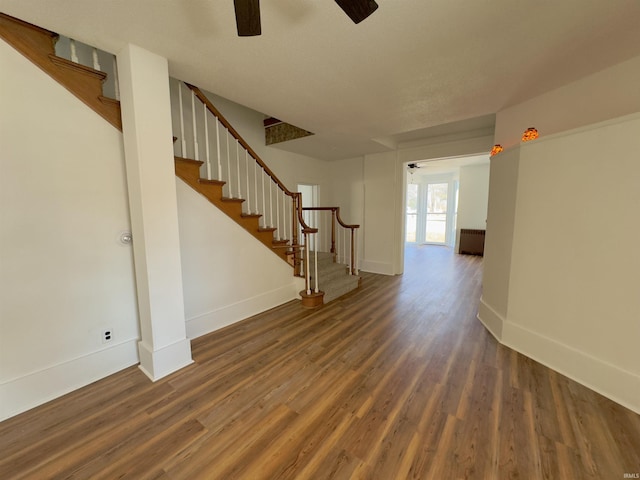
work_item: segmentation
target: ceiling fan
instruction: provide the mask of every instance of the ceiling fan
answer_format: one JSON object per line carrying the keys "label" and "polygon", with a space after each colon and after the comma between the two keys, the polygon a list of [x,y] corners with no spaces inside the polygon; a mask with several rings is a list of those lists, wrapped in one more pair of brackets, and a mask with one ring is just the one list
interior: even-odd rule
{"label": "ceiling fan", "polygon": [[[261,34],[260,7],[260,0],[234,0],[235,11],[237,30],[239,36],[256,36]],[[377,3],[373,0],[334,0],[340,7],[351,19],[356,25],[366,18],[378,8]]]}

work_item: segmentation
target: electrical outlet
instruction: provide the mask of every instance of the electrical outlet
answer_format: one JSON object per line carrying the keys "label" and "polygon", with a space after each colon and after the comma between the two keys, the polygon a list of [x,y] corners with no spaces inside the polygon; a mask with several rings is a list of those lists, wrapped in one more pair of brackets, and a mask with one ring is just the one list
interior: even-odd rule
{"label": "electrical outlet", "polygon": [[108,343],[112,341],[113,337],[113,332],[111,329],[107,329],[102,332],[102,343]]}

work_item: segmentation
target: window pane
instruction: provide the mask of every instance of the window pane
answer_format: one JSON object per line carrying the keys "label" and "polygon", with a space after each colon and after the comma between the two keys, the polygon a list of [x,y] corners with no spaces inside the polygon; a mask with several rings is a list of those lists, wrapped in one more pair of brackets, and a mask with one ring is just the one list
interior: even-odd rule
{"label": "window pane", "polygon": [[447,209],[447,205],[448,183],[441,183],[439,184],[428,184],[427,201],[427,213],[446,213]]}
{"label": "window pane", "polygon": [[405,242],[416,242],[416,222],[417,216],[414,212],[414,214],[406,214],[406,237]]}
{"label": "window pane", "polygon": [[445,243],[446,237],[446,214],[427,214],[426,239],[427,242],[441,243]]}
{"label": "window pane", "polygon": [[406,213],[416,213],[417,211],[418,188],[418,184],[408,184],[407,187],[407,198]]}

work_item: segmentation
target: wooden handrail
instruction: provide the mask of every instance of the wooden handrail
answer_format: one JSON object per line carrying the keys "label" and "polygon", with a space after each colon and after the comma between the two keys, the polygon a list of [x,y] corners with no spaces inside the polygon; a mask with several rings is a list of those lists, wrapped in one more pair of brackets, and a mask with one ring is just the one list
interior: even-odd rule
{"label": "wooden handrail", "polygon": [[347,224],[340,218],[340,207],[334,207],[303,207],[302,211],[330,211],[332,216],[331,227],[331,244],[330,251],[333,255],[335,263],[336,258],[335,239],[335,220],[337,220],[340,226],[350,230],[350,263],[349,270],[352,275],[357,275],[355,233],[356,229],[360,228],[360,225],[352,224]]}
{"label": "wooden handrail", "polygon": [[226,119],[212,104],[199,88],[188,83],[184,82],[187,87],[193,91],[198,98],[207,108],[222,124],[263,169],[278,185],[287,195],[292,196],[296,193],[289,190],[286,187],[271,170],[259,156],[230,124]]}
{"label": "wooden handrail", "polygon": [[336,218],[342,227],[352,229],[356,228],[360,228],[360,225],[352,224],[348,224],[344,223],[340,216],[340,207],[303,207],[302,211],[303,210],[320,211],[331,211],[336,212]]}
{"label": "wooden handrail", "polygon": [[[302,197],[300,192],[293,192],[286,187],[283,183],[233,127],[215,106],[211,102],[198,87],[185,82],[184,83],[206,108],[222,125],[238,143],[245,150],[276,185],[285,195],[290,197],[292,202],[291,246],[299,244],[298,233],[298,227],[305,238],[304,245],[308,250],[309,240],[309,235],[317,233],[319,229],[309,226],[304,220],[302,208]],[[301,275],[301,264],[300,253],[297,248],[292,248],[293,256],[293,266],[295,275]],[[304,258],[307,263],[305,270],[305,289],[308,295],[311,293],[311,286],[309,282],[309,258]]]}
{"label": "wooden handrail", "polygon": [[[250,146],[233,127],[199,88],[184,81],[184,83],[231,134],[239,143],[251,156],[271,179],[275,182],[282,191],[293,199],[298,221],[302,227],[302,234],[309,234],[317,233],[317,229],[307,225],[303,218],[301,204],[301,192],[293,192],[288,189]],[[294,228],[293,236],[298,236]]]}

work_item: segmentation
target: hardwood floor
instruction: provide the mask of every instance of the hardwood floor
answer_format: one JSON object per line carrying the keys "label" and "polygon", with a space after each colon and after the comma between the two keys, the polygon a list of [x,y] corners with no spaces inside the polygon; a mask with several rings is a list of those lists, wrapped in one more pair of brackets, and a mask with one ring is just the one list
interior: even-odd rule
{"label": "hardwood floor", "polygon": [[475,317],[481,286],[482,258],[456,255],[443,246],[408,249],[406,274],[395,277],[363,274],[362,288],[317,310],[307,310],[292,302],[192,342],[195,364],[152,384],[135,366],[0,424],[0,479],[92,478],[175,479],[512,479],[615,479],[640,472],[640,416],[497,343]]}

